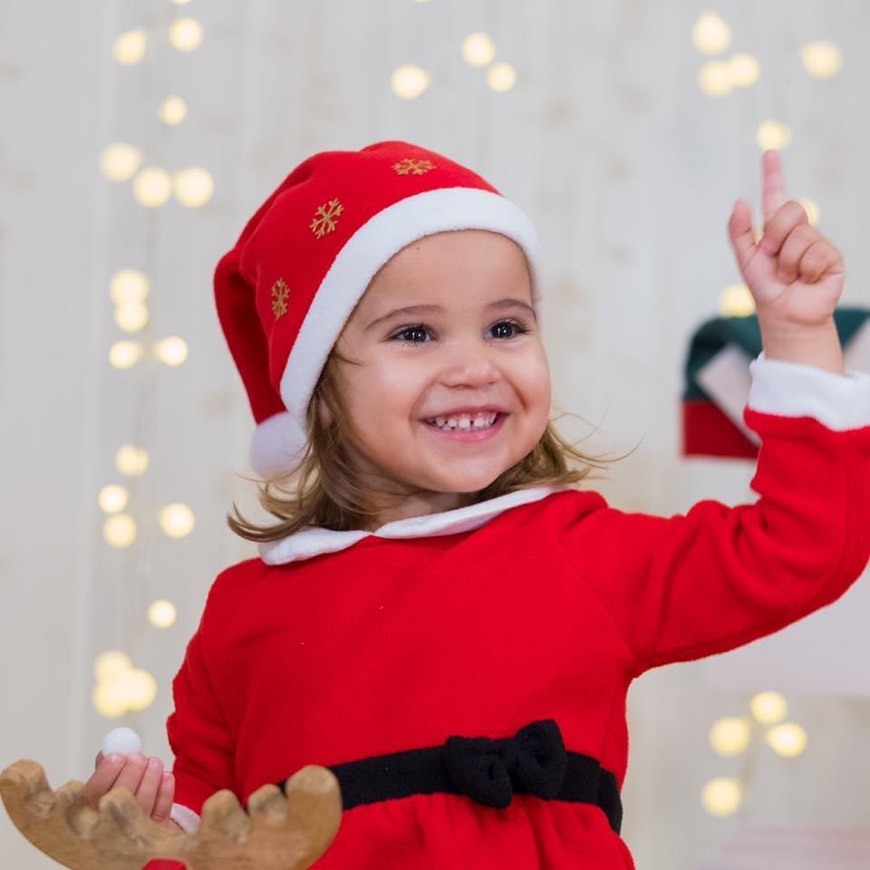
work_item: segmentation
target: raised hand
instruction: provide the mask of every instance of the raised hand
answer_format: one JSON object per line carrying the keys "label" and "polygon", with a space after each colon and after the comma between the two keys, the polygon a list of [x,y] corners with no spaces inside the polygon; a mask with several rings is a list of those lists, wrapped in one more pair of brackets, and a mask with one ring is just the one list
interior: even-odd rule
{"label": "raised hand", "polygon": [[766,352],[769,357],[815,365],[835,371],[842,371],[842,358],[832,316],[843,289],[845,270],[842,254],[829,240],[810,224],[806,212],[797,201],[787,200],[780,156],[777,151],[767,151],[762,157],[762,203],[763,233],[757,242],[749,204],[741,199],[735,203],[728,225],[729,235],[739,269],[754,298]]}
{"label": "raised hand", "polygon": [[325,852],[337,833],[342,811],[338,782],[329,769],[306,766],[287,781],[286,795],[276,786],[266,785],[251,796],[246,814],[230,791],[218,792],[204,804],[200,831],[190,834],[174,833],[148,817],[137,799],[125,788],[116,788],[104,795],[95,807],[82,782],[69,782],[55,792],[49,787],[40,764],[21,760],[0,774],[0,793],[12,821],[35,846],[61,864],[73,870],[139,870],[152,860],[161,859],[182,862],[191,870],[306,870]]}

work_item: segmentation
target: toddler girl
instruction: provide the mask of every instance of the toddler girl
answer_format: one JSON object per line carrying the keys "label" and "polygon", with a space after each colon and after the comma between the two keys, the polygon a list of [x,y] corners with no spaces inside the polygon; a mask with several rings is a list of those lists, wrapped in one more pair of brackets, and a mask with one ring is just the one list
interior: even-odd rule
{"label": "toddler girl", "polygon": [[582,486],[583,461],[550,427],[550,379],[539,327],[540,287],[534,231],[523,213],[476,174],[439,154],[402,142],[385,142],[354,152],[317,153],[294,170],[253,217],[215,273],[218,314],[258,424],[252,447],[252,464],[265,481],[261,500],[276,522],[264,528],[236,514],[231,526],[260,545],[260,555],[219,575],[174,684],[175,709],[167,724],[176,762],[171,777],[156,760],[101,758],[88,786],[95,796],[124,783],[156,819],[192,830],[203,802],[219,789],[231,789],[243,800],[264,783],[280,783],[305,764],[329,765],[340,779],[345,812],[338,837],[317,868],[630,868],[633,862],[619,834],[627,748],[625,701],[630,682],[653,666],[720,653],[770,633],[837,599],[862,572],[870,554],[870,379],[846,374],[832,315],[843,285],[843,258],[784,194],[777,154],[766,154],[763,166],[763,236],[756,242],[748,204],[736,203],[728,227],[736,259],[756,302],[765,351],[755,363],[746,421],[762,437],[753,504],[732,508],[709,500],[671,518],[622,513]]}

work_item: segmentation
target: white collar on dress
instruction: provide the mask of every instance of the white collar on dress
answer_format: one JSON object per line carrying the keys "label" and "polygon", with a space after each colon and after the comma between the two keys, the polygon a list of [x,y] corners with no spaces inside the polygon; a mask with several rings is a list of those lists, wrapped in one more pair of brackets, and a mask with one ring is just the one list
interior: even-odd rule
{"label": "white collar on dress", "polygon": [[260,558],[268,565],[280,565],[346,549],[368,536],[390,539],[397,539],[445,535],[458,533],[478,528],[508,509],[540,500],[553,493],[568,488],[564,486],[548,486],[523,489],[492,499],[454,510],[403,519],[388,523],[373,531],[363,530],[335,531],[318,527],[309,527],[278,541],[268,542],[259,545]]}

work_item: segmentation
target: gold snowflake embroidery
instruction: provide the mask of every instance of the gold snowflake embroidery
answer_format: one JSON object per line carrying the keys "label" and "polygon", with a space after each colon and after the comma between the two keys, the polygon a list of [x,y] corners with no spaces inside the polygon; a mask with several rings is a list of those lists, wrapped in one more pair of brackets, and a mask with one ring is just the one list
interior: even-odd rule
{"label": "gold snowflake embroidery", "polygon": [[287,301],[289,294],[289,287],[283,279],[278,279],[271,289],[271,299],[272,311],[276,319],[287,313]]}
{"label": "gold snowflake embroidery", "polygon": [[393,170],[399,175],[422,175],[436,168],[435,164],[428,160],[417,160],[410,158],[406,158],[392,165]]}
{"label": "gold snowflake embroidery", "polygon": [[318,208],[315,216],[311,223],[310,228],[314,233],[317,238],[321,238],[328,233],[334,231],[336,227],[337,219],[343,212],[344,208],[337,198]]}

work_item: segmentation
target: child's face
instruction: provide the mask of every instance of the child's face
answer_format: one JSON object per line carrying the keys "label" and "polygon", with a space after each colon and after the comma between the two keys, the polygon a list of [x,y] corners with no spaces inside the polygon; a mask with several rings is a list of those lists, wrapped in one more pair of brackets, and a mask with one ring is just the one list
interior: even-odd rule
{"label": "child's face", "polygon": [[547,426],[551,397],[548,365],[531,302],[530,277],[522,249],[505,237],[485,231],[455,231],[426,237],[400,251],[375,276],[356,308],[336,345],[340,355],[352,361],[338,363],[338,384],[350,431],[352,456],[385,492],[424,490],[406,516],[450,508],[463,504],[462,494],[480,491],[532,450]]}

